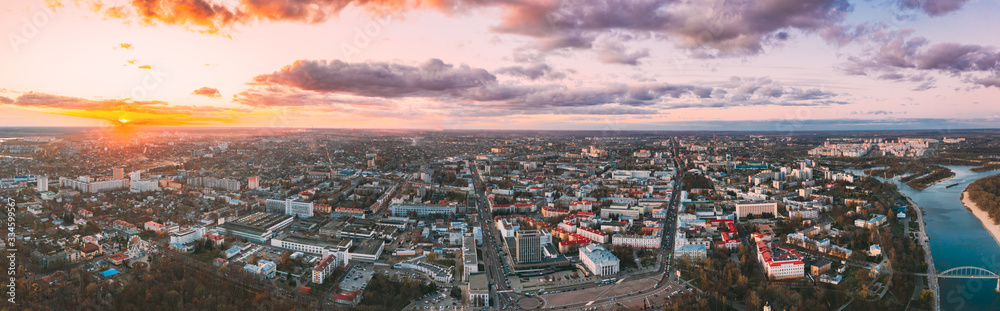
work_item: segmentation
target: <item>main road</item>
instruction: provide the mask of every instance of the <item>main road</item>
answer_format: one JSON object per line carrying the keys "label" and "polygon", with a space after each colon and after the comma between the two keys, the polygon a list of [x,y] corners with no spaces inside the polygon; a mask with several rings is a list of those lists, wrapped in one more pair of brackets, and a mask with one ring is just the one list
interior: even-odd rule
{"label": "main road", "polygon": [[[502,249],[504,243],[497,229],[493,224],[493,217],[489,208],[485,191],[485,181],[481,175],[478,165],[474,164],[475,192],[474,203],[478,212],[480,225],[483,229],[483,258],[489,283],[491,301],[493,306],[500,309],[517,308],[516,303],[522,297],[511,289],[508,277],[508,273],[504,265],[504,253]],[[656,285],[663,286],[670,277],[674,237],[676,230],[676,215],[679,208],[679,196],[685,171],[677,154],[676,144],[672,142],[672,159],[677,169],[676,180],[671,197],[667,204],[668,213],[663,220],[661,251],[662,260],[659,269],[664,272]],[[580,288],[597,286],[595,283],[591,285],[584,285]]]}
{"label": "main road", "polygon": [[513,308],[513,304],[517,302],[519,296],[511,290],[506,270],[503,263],[503,257],[501,249],[503,244],[502,239],[496,227],[492,225],[492,215],[488,209],[489,206],[486,200],[485,187],[484,180],[480,174],[478,165],[473,165],[475,177],[475,195],[474,202],[478,212],[480,225],[483,230],[483,243],[482,247],[490,291],[490,296],[494,306],[502,309]]}
{"label": "main road", "polygon": [[[931,250],[923,217],[923,212],[921,208],[907,196],[903,195],[913,207],[918,218],[917,221],[920,229],[918,237],[921,246],[925,252],[925,258],[928,266],[927,270],[927,274],[932,275],[936,275],[937,273],[931,252]],[[928,277],[927,279],[934,296],[933,302],[934,302],[933,310],[941,310],[940,301],[940,289],[937,278],[933,277]]]}

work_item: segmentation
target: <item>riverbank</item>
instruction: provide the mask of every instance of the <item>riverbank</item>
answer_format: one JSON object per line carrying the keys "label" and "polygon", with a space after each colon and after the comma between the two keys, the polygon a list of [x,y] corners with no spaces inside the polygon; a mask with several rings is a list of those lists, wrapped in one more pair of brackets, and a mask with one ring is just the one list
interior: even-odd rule
{"label": "riverbank", "polygon": [[907,182],[906,185],[919,190],[923,190],[927,188],[936,184],[952,178],[956,176],[956,173],[947,168],[940,170],[936,170],[926,175]]}
{"label": "riverbank", "polygon": [[[925,253],[924,263],[927,263],[927,275],[937,275],[937,270],[934,261],[929,243],[929,236],[927,235],[926,224],[924,217],[924,211],[907,195],[901,193],[913,208],[917,217],[917,220],[919,228],[918,241]],[[933,292],[934,298],[933,300],[934,306],[931,310],[941,310],[940,301],[940,289],[937,277],[928,277],[927,279],[929,289]]]}
{"label": "riverbank", "polygon": [[992,235],[999,245],[1000,243],[1000,225],[996,224],[989,216],[987,212],[979,208],[976,203],[971,200],[967,194],[968,190],[964,190],[962,194],[962,201],[963,205],[973,213],[977,219],[979,219],[982,224]]}

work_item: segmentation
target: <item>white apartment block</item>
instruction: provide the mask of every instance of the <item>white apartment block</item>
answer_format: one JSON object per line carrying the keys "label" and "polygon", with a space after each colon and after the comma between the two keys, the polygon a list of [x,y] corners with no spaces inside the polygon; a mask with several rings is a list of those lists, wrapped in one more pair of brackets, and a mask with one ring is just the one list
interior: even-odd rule
{"label": "white apartment block", "polygon": [[139,192],[156,191],[160,190],[159,182],[155,180],[140,180],[136,179],[134,180],[130,180],[130,192]]}
{"label": "white apartment block", "polygon": [[631,170],[616,170],[611,173],[611,178],[617,180],[623,180],[633,178],[649,178],[651,174],[651,171]]}
{"label": "white apartment block", "polygon": [[197,187],[214,188],[221,188],[230,191],[236,191],[240,190],[241,185],[239,181],[231,179],[224,178],[220,179],[209,177],[194,177],[189,180],[189,185]]}
{"label": "white apartment block", "polygon": [[507,218],[503,218],[496,221],[496,225],[498,230],[502,237],[514,237],[516,232],[518,231],[520,226],[512,219]]}
{"label": "white apartment block", "polygon": [[778,206],[777,202],[751,203],[746,202],[742,203],[736,203],[736,213],[738,217],[743,218],[747,217],[748,215],[752,215],[759,216],[765,213],[770,213],[771,215],[778,216]]}
{"label": "white apartment block", "polygon": [[313,268],[312,273],[312,283],[318,284],[322,284],[326,278],[338,265],[337,254],[329,254]]}
{"label": "white apartment block", "polygon": [[660,242],[661,240],[658,235],[638,235],[620,234],[612,236],[612,245],[622,245],[634,247],[647,248],[659,248],[661,244]]}
{"label": "white apartment block", "polygon": [[128,180],[124,179],[100,181],[93,181],[89,176],[83,176],[76,179],[69,179],[71,178],[60,177],[60,187],[73,189],[85,193],[91,193],[124,189],[129,187]]}
{"label": "white apartment block", "polygon": [[629,217],[633,218],[637,218],[641,215],[642,211],[641,209],[614,208],[608,207],[610,208],[605,208],[601,209],[600,213],[602,218],[609,218],[614,215]]}

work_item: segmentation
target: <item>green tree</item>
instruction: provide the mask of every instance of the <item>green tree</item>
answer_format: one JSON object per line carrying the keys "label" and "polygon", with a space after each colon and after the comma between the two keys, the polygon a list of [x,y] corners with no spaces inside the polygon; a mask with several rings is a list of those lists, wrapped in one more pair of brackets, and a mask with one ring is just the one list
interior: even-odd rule
{"label": "green tree", "polygon": [[926,309],[930,309],[934,301],[934,296],[932,291],[928,289],[925,289],[920,292],[918,299],[918,301],[922,307],[922,308]]}

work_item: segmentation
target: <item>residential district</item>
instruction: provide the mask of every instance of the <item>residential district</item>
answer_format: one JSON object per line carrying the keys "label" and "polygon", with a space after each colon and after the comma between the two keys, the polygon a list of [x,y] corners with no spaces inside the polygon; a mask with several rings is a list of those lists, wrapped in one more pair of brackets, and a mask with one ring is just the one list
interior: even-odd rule
{"label": "residential district", "polygon": [[952,138],[860,137],[830,139],[781,135],[552,132],[548,133],[324,130],[143,131],[125,139],[86,131],[23,134],[7,133],[2,143],[2,197],[16,206],[6,224],[16,258],[17,302],[27,309],[136,309],[152,305],[180,309],[323,309],[416,310],[500,309],[829,310],[932,309],[935,288],[917,274],[927,271],[923,228],[915,219],[919,211],[888,185],[855,170],[857,157],[915,158],[931,155],[945,146],[969,143]]}

